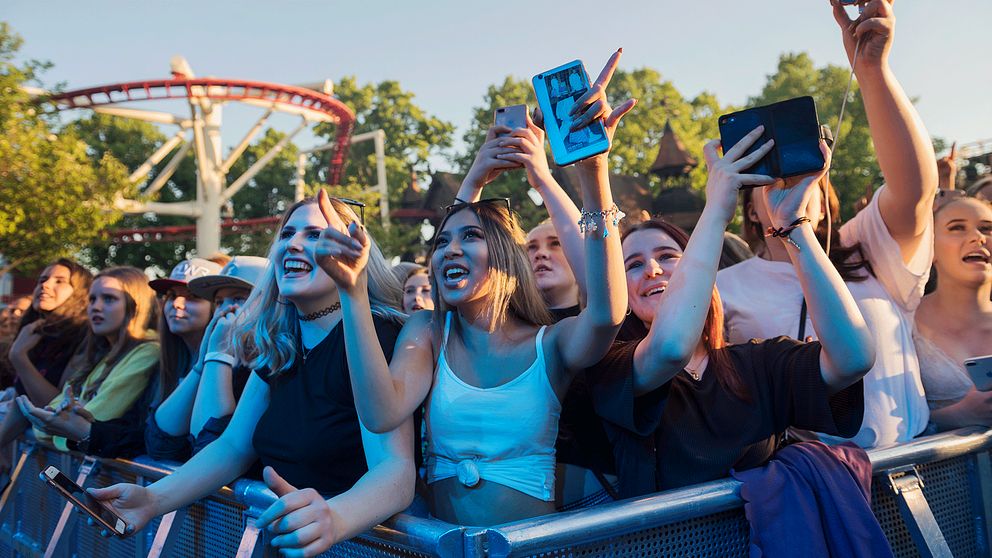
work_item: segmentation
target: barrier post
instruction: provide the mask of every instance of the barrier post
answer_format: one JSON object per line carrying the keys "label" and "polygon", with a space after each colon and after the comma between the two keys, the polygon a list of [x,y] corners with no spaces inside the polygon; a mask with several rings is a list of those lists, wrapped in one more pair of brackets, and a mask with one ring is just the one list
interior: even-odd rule
{"label": "barrier post", "polygon": [[34,441],[24,442],[24,448],[13,471],[7,487],[0,498],[0,526],[6,522],[6,517],[9,512],[11,506],[9,505],[11,496],[16,493],[24,466],[28,458],[37,450]]}
{"label": "barrier post", "polygon": [[163,515],[146,558],[158,558],[175,556],[175,546],[187,514],[188,507],[184,507],[180,509]]}
{"label": "barrier post", "polygon": [[245,530],[240,541],[238,549],[236,554],[236,558],[262,558],[265,544],[261,544],[261,532],[255,525],[256,520],[264,510],[261,510],[254,507],[248,507],[245,511]]}
{"label": "barrier post", "polygon": [[[61,541],[70,536],[73,532],[76,526],[76,522],[69,523],[73,513],[74,506],[71,502],[67,502],[64,507],[54,531],[44,554],[44,558],[52,558],[55,554]],[[81,464],[75,481],[78,486],[84,487],[88,477],[98,469],[98,461],[93,456],[86,456]]]}
{"label": "barrier post", "polygon": [[988,452],[981,452],[975,455],[975,483],[974,490],[979,496],[979,500],[976,504],[976,525],[978,544],[978,551],[983,555],[992,555],[992,455]]}
{"label": "barrier post", "polygon": [[925,558],[954,558],[943,534],[922,491],[923,482],[914,464],[884,471],[890,487],[895,494],[895,498],[907,528],[915,543],[920,554]]}

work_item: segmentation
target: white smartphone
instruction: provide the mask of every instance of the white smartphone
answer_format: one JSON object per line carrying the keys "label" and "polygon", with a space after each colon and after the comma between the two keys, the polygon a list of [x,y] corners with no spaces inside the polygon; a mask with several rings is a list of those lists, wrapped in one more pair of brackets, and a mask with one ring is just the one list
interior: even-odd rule
{"label": "white smartphone", "polygon": [[532,81],[538,103],[544,116],[544,124],[554,160],[557,165],[564,166],[607,151],[610,145],[602,119],[598,119],[587,126],[576,130],[571,130],[573,119],[568,113],[576,101],[590,88],[586,72],[581,60],[575,60],[534,76]]}
{"label": "white smartphone", "polygon": [[513,129],[527,128],[527,105],[521,104],[497,108],[494,113],[494,125],[499,126],[504,126]]}
{"label": "white smartphone", "polygon": [[964,361],[965,367],[974,383],[978,391],[988,391],[992,390],[992,355],[988,355],[971,358]]}
{"label": "white smartphone", "polygon": [[82,510],[106,529],[118,536],[125,536],[127,527],[126,522],[107,506],[92,496],[61,472],[57,467],[50,466],[41,473],[41,478],[46,481],[78,508]]}

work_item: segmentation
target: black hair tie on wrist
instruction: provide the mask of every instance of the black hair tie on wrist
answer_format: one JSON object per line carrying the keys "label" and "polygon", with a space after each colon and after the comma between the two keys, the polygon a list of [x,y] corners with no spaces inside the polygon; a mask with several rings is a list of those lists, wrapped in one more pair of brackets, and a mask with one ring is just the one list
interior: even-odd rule
{"label": "black hair tie on wrist", "polygon": [[791,233],[805,223],[812,222],[808,217],[800,217],[793,222],[788,226],[776,228],[772,227],[768,227],[765,233],[765,237],[776,237],[781,238],[794,246],[798,249],[801,249],[797,243],[791,239]]}

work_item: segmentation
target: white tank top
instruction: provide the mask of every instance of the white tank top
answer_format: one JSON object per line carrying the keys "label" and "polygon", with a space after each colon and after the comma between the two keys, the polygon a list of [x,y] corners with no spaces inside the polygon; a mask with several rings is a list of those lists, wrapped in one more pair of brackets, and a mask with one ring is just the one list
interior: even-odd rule
{"label": "white tank top", "polygon": [[536,359],[529,368],[510,381],[492,388],[480,388],[467,384],[452,371],[446,360],[446,347],[451,321],[450,311],[446,317],[443,341],[438,359],[435,382],[427,405],[426,416],[428,442],[427,465],[428,483],[456,476],[465,486],[474,486],[481,479],[507,486],[543,501],[554,501],[555,446],[561,405],[548,379],[542,341],[546,326],[540,328],[536,336]]}

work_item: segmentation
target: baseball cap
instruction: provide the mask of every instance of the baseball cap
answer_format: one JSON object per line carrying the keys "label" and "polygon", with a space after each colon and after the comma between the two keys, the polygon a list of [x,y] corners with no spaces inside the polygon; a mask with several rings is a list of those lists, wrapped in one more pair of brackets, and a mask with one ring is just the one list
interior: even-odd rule
{"label": "baseball cap", "polygon": [[179,263],[172,270],[168,278],[155,279],[149,282],[149,286],[159,294],[164,294],[170,289],[178,286],[183,287],[187,287],[189,282],[194,278],[217,274],[221,269],[220,265],[211,261],[200,258],[190,258]]}
{"label": "baseball cap", "polygon": [[244,288],[251,291],[262,277],[269,262],[268,258],[252,256],[235,256],[219,273],[195,278],[190,281],[188,287],[193,294],[201,298],[212,299],[218,289],[229,287]]}

